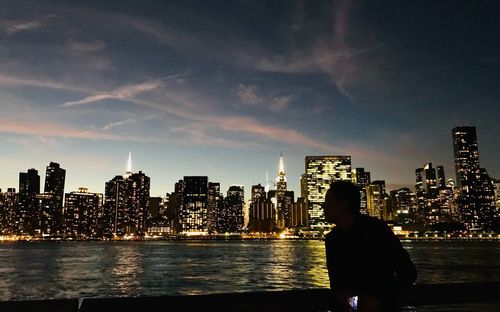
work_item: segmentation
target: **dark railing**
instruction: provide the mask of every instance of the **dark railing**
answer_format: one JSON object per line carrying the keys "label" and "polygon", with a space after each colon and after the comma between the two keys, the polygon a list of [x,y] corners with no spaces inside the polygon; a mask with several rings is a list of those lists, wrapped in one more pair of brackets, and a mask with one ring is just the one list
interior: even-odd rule
{"label": "dark railing", "polygon": [[[221,294],[176,296],[136,297],[95,298],[73,299],[10,301],[0,301],[0,311],[5,312],[24,311],[28,312],[35,311],[70,312],[117,311],[121,312],[134,311],[246,311],[330,311],[331,293],[330,289],[309,289],[307,290],[296,290]],[[500,303],[500,282],[482,283],[423,284],[416,285],[400,296],[401,306],[443,305],[448,304],[479,303]]]}

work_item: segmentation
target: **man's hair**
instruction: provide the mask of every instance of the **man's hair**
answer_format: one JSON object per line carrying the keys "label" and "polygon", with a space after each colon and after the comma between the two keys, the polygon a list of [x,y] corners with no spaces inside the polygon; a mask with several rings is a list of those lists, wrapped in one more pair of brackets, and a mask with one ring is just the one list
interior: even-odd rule
{"label": "man's hair", "polygon": [[343,181],[336,181],[331,183],[329,191],[335,198],[337,202],[347,200],[349,209],[355,214],[359,213],[360,209],[360,191],[358,187],[351,182]]}

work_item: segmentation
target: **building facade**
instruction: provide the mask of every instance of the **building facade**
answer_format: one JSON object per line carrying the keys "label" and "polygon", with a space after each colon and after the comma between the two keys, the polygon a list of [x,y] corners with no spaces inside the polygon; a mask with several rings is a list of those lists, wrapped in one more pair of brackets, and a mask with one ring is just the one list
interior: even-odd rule
{"label": "building facade", "polygon": [[351,156],[306,156],[305,161],[305,173],[307,181],[307,201],[309,217],[309,225],[312,230],[327,230],[332,228],[332,224],[326,222],[324,217],[323,204],[327,190],[329,189],[331,183],[335,181],[352,181]]}
{"label": "building facade", "polygon": [[479,162],[479,156],[476,132],[476,128],[471,126],[462,126],[453,128],[452,133],[456,179],[457,185],[460,191],[460,195],[458,202],[460,221],[465,225],[467,229],[472,231],[489,230],[495,217],[494,202],[491,195],[491,180],[487,174],[485,169],[481,168]]}
{"label": "building facade", "polygon": [[102,225],[101,221],[103,216],[102,205],[103,195],[99,193],[90,193],[87,188],[80,188],[76,191],[65,194],[64,227],[64,232],[66,237],[89,239],[102,237]]}

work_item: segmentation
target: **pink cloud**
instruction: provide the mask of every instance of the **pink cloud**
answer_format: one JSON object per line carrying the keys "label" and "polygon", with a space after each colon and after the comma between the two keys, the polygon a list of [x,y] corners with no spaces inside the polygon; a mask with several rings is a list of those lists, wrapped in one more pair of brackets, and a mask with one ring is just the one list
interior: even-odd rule
{"label": "pink cloud", "polygon": [[162,142],[154,138],[135,137],[127,136],[120,136],[112,134],[80,129],[52,123],[32,121],[27,122],[25,121],[20,121],[4,120],[0,119],[0,132],[17,134],[32,135],[39,137],[68,138],[94,140],[128,141],[157,142]]}

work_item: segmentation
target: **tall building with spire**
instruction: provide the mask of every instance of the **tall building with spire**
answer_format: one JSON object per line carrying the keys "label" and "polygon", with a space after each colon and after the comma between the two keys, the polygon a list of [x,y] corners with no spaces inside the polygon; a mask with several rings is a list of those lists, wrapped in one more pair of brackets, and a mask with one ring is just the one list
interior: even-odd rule
{"label": "tall building with spire", "polygon": [[105,185],[105,196],[103,226],[103,234],[108,237],[130,235],[137,236],[143,236],[146,231],[146,225],[147,213],[149,210],[150,184],[150,178],[141,171],[137,173],[132,173],[131,160],[131,155],[129,152],[129,158],[126,173],[122,176],[120,175],[116,176]]}
{"label": "tall building with spire", "polygon": [[272,190],[268,192],[268,198],[272,201],[276,208],[276,225],[278,229],[284,229],[290,226],[290,209],[294,201],[294,191],[287,191],[287,182],[284,165],[283,155],[281,153],[279,161],[278,175],[276,179],[276,190]]}
{"label": "tall building with spire", "polygon": [[277,181],[277,185],[276,189],[279,191],[286,191],[287,189],[287,181],[284,166],[283,156],[281,152],[279,162],[279,167]]}

